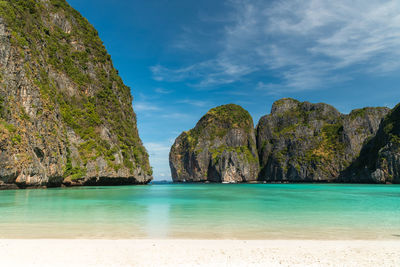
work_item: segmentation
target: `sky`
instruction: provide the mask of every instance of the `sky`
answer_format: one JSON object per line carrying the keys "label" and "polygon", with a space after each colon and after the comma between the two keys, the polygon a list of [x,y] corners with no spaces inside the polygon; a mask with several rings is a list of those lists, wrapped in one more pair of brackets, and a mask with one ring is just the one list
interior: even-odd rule
{"label": "sky", "polygon": [[252,114],[256,126],[260,117],[269,113],[273,102],[284,97],[291,97],[302,101],[323,102],[333,105],[341,112],[348,113],[353,109],[368,106],[385,106],[392,107],[400,101],[400,0],[337,0],[333,1],[319,0],[262,0],[201,0],[66,0],[95,26],[124,82],[131,88],[134,110],[137,114],[140,137],[149,153],[155,180],[170,180],[170,172],[168,158],[169,150],[175,139],[182,132],[191,129],[209,109],[223,104],[234,103],[242,106]]}

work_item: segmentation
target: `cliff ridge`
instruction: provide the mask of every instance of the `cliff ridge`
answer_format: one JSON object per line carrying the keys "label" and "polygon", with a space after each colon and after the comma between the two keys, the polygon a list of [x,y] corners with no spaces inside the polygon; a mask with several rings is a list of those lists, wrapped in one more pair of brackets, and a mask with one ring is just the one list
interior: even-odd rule
{"label": "cliff ridge", "polygon": [[136,122],[136,116],[132,108],[132,98],[129,88],[122,81],[96,31],[89,22],[63,0],[27,0],[21,1],[8,0],[0,2],[0,180],[3,188],[12,187],[48,187],[66,185],[95,185],[147,183],[153,178],[147,153],[139,137]]}

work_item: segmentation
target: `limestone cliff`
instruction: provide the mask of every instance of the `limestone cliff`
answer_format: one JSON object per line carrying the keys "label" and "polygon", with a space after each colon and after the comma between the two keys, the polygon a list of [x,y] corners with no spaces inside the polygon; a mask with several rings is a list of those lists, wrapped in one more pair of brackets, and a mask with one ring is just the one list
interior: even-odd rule
{"label": "limestone cliff", "polygon": [[132,108],[132,97],[129,89],[121,80],[95,29],[76,11],[67,4],[65,0],[2,0],[0,4],[0,187],[31,187],[82,184],[99,185],[148,183],[152,177],[147,154],[138,135],[136,124],[136,116]]}
{"label": "limestone cliff", "polygon": [[173,182],[244,182],[255,181],[257,178],[259,167],[253,121],[249,113],[238,105],[230,104],[217,107],[210,110],[200,120],[192,130],[182,133],[176,140],[170,151],[170,164]]}
{"label": "limestone cliff", "polygon": [[351,182],[380,183],[400,183],[400,103],[385,117],[376,135],[368,140],[362,149],[359,157],[348,169],[343,172],[342,176],[344,181]]}
{"label": "limestone cliff", "polygon": [[322,182],[341,181],[340,175],[358,156],[365,141],[375,135],[382,119],[390,110],[386,108],[366,108],[352,111],[349,115],[342,114],[333,107],[324,103],[314,104],[307,102],[302,102],[292,99],[282,99],[274,103],[270,114],[261,118],[257,127],[257,145],[261,168],[259,179],[264,181],[289,182]]}

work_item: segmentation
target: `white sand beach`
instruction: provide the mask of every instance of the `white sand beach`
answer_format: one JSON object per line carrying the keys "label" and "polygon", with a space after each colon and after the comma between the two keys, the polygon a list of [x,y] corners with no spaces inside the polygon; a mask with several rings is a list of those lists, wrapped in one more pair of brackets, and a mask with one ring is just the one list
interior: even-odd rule
{"label": "white sand beach", "polygon": [[338,241],[296,240],[175,240],[108,240],[50,239],[46,240],[40,239],[23,240],[19,239],[0,240],[0,252],[1,266],[86,266],[223,266],[400,266],[400,241]]}

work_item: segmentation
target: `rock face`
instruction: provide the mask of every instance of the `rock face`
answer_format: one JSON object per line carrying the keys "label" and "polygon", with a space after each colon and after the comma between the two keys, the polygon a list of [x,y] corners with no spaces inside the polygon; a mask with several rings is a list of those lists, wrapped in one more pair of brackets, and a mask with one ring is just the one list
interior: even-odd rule
{"label": "rock face", "polygon": [[217,107],[211,110],[201,118],[194,128],[187,132],[182,133],[176,140],[171,149],[169,158],[173,182],[247,182],[257,180],[257,176],[259,171],[259,167],[253,121],[249,113],[238,105],[230,104]]}
{"label": "rock face", "polygon": [[387,115],[381,124],[376,135],[367,142],[362,149],[360,156],[342,175],[344,181],[351,182],[380,183],[400,183],[400,103]]}
{"label": "rock face", "polygon": [[132,97],[129,89],[121,80],[95,29],[76,11],[69,6],[65,0],[6,0],[0,2],[0,188],[55,186],[81,184],[93,184],[99,185],[148,183],[152,178],[147,154],[138,135],[136,124],[136,116],[132,108]]}
{"label": "rock face", "polygon": [[251,181],[284,182],[343,182],[366,183],[400,183],[400,104],[392,111],[387,108],[366,108],[353,110],[350,114],[342,114],[333,107],[322,103],[315,104],[287,98],[276,101],[272,107],[271,114],[262,117],[257,126],[255,138],[251,116],[238,105],[226,105],[212,109],[199,121],[194,129],[183,133],[177,138],[170,151],[170,166],[174,182],[247,182]]}
{"label": "rock face", "polygon": [[390,110],[386,108],[366,108],[352,111],[349,115],[340,114],[334,107],[323,103],[315,104],[307,102],[302,102],[292,99],[283,99],[274,103],[270,114],[261,118],[257,127],[257,145],[261,168],[259,176],[260,180],[272,182],[320,182],[343,181],[341,173],[349,167],[358,156],[365,141],[375,135],[382,119]]}

